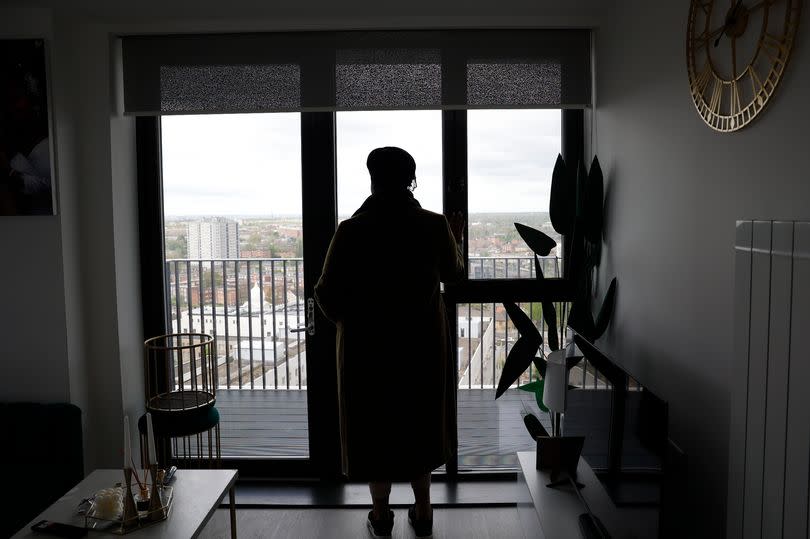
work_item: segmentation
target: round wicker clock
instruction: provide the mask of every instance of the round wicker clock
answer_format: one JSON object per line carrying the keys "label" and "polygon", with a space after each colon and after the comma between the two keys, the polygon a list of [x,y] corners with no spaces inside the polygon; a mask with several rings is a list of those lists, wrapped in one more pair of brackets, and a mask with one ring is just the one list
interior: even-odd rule
{"label": "round wicker clock", "polygon": [[801,0],[691,0],[687,34],[687,65],[692,98],[699,114],[710,128],[722,132],[737,131],[752,122],[765,108],[780,82],[787,67],[797,30],[801,11]]}

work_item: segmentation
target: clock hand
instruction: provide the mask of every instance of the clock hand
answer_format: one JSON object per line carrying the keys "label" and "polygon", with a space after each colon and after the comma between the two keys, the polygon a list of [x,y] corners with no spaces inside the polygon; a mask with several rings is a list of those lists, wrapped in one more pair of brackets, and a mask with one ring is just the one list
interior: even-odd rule
{"label": "clock hand", "polygon": [[[725,24],[722,28],[718,29],[719,34],[717,38],[714,43],[714,48],[718,47],[724,32],[726,30],[726,26]],[[713,32],[712,37],[714,34]]]}
{"label": "clock hand", "polygon": [[[727,29],[735,20],[738,11],[742,4],[742,0],[737,0],[736,4],[733,7],[726,18],[725,23],[722,29],[723,30]],[[717,47],[722,37],[722,32],[717,38],[714,43],[714,47]]]}
{"label": "clock hand", "polygon": [[726,28],[725,24],[721,27],[716,29],[707,35],[705,39],[707,41],[712,38],[719,34],[722,34]]}
{"label": "clock hand", "polygon": [[702,43],[708,43],[713,38],[719,34],[723,33],[725,29],[725,26],[718,28],[711,32],[705,35],[705,37],[699,37],[695,40]]}
{"label": "clock hand", "polygon": [[[773,4],[775,0],[762,0],[746,9],[748,15],[752,14],[767,5]],[[714,47],[717,47],[722,37],[722,32],[735,21],[733,19],[727,19],[725,25],[709,35],[709,39],[714,36],[719,32],[720,34],[714,42]],[[734,7],[730,13],[732,16],[736,16],[738,10],[741,6],[743,0],[738,0]]]}

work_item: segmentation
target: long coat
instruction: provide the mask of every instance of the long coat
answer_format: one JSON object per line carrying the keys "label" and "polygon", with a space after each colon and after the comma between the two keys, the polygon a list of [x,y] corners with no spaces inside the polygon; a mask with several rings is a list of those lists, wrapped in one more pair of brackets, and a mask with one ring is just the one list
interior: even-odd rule
{"label": "long coat", "polygon": [[444,303],[440,293],[440,283],[460,279],[464,273],[463,257],[444,216],[422,209],[410,191],[370,196],[353,217],[340,224],[332,240],[315,295],[322,310],[337,326],[337,361],[339,408],[343,473],[353,480],[374,481],[407,481],[430,472],[445,463],[457,448],[455,405],[456,375]]}

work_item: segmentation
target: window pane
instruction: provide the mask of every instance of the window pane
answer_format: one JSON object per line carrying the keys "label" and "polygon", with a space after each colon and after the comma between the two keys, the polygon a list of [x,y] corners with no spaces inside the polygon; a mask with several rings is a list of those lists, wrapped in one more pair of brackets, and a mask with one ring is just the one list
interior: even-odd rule
{"label": "window pane", "polygon": [[[468,112],[468,190],[470,278],[531,278],[535,277],[533,254],[517,233],[513,223],[521,223],[543,231],[560,244],[560,236],[551,228],[548,212],[552,171],[561,147],[561,111],[555,110],[472,110]],[[555,261],[561,250],[555,248],[544,263],[543,271],[546,278],[559,276],[559,264]]]}
{"label": "window pane", "polygon": [[172,332],[206,332],[216,337],[218,386],[217,407],[221,415],[221,448],[223,457],[304,457],[308,455],[306,340],[302,334],[289,331],[303,325],[305,317],[302,214],[300,113],[179,116],[162,117],[161,132],[165,223],[167,307]]}
{"label": "window pane", "polygon": [[[495,401],[495,394],[507,355],[520,336],[500,303],[457,304],[457,331],[458,399],[459,471],[513,469],[517,466],[516,451],[534,451],[537,445],[526,430],[522,417],[526,413],[533,413],[550,432],[550,417],[539,409],[534,393],[520,390],[516,387],[539,379],[537,371],[532,364],[521,376],[515,384]],[[541,303],[523,303],[518,305],[530,317],[545,337],[549,333],[542,316]],[[556,304],[555,308],[561,313],[562,305]]]}
{"label": "window pane", "polygon": [[417,186],[413,194],[424,208],[438,213],[442,213],[442,132],[440,111],[366,111],[360,112],[337,112],[337,173],[338,179],[337,196],[339,221],[350,217],[370,194],[370,177],[366,165],[367,156],[375,148],[386,146],[397,146],[407,151],[415,158]]}

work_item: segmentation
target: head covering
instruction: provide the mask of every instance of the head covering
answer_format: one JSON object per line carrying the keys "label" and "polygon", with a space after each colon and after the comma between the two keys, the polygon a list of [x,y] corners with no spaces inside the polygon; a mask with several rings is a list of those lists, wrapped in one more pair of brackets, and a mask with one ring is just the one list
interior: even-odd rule
{"label": "head covering", "polygon": [[406,151],[397,147],[383,147],[373,150],[369,155],[367,161],[367,167],[371,176],[372,184],[379,189],[407,188],[415,178],[415,162],[412,156]]}

